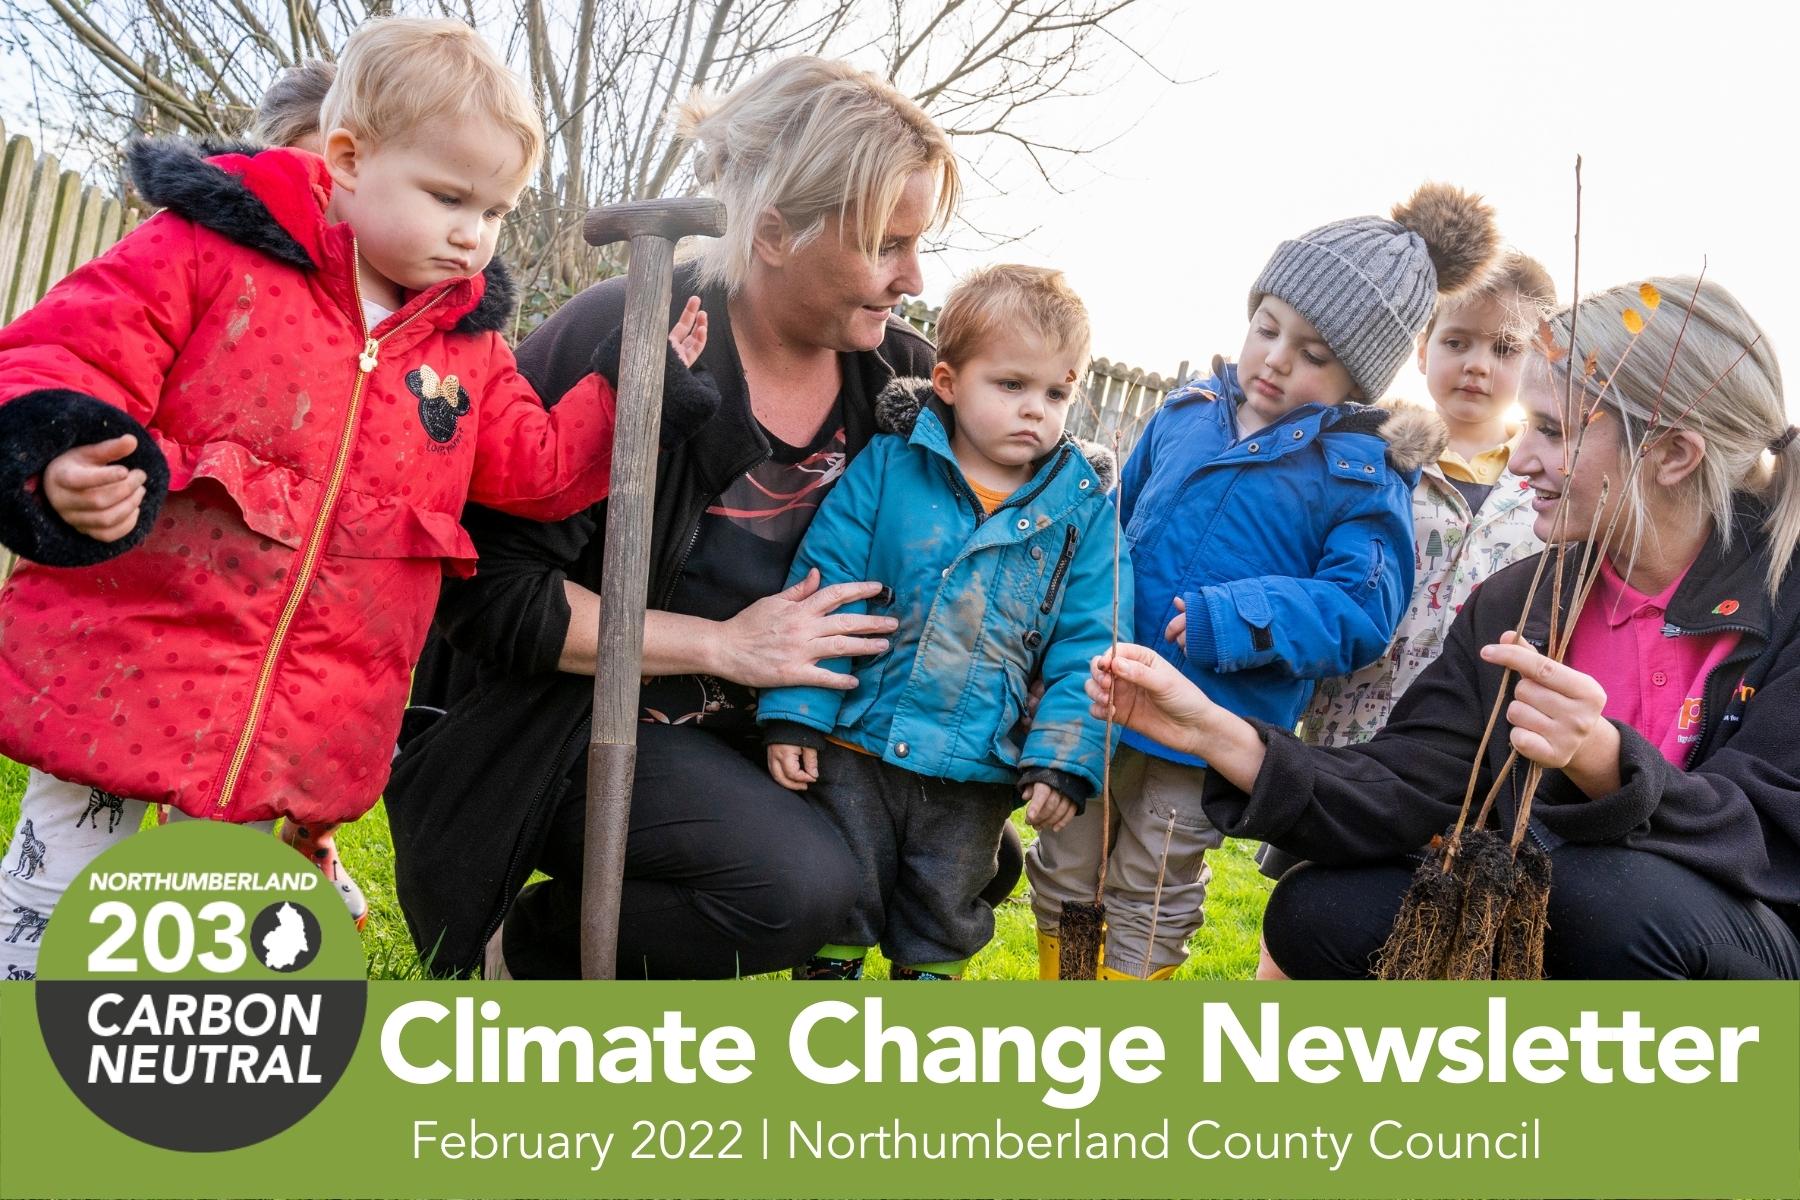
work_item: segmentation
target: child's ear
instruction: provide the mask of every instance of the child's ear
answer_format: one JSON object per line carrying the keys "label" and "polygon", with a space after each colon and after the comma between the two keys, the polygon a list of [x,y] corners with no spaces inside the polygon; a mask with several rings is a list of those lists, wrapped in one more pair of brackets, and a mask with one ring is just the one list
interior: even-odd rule
{"label": "child's ear", "polygon": [[356,187],[359,167],[363,154],[363,149],[355,135],[348,130],[340,127],[321,136],[321,155],[325,161],[335,187],[352,193]]}
{"label": "child's ear", "polygon": [[948,363],[940,361],[933,368],[931,382],[939,398],[947,405],[954,407],[954,392],[956,380],[955,369]]}
{"label": "child's ear", "polygon": [[1427,351],[1430,333],[1428,329],[1417,337],[1417,363],[1418,369],[1421,374],[1427,373]]}

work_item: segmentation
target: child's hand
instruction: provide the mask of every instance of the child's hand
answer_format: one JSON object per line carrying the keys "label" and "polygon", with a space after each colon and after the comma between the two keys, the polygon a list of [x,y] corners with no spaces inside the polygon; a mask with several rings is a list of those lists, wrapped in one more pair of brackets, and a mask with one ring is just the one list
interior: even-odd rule
{"label": "child's hand", "polygon": [[707,342],[708,319],[698,296],[690,296],[669,335],[670,345],[685,366],[691,367],[701,354]]}
{"label": "child's hand", "polygon": [[1180,647],[1185,647],[1186,612],[1185,603],[1181,597],[1177,596],[1174,600],[1174,604],[1178,611],[1176,616],[1169,622],[1164,631],[1165,640],[1173,643]]}
{"label": "child's hand", "polygon": [[774,744],[767,747],[767,760],[770,773],[775,782],[788,790],[805,791],[810,783],[818,781],[818,754],[814,748]]}
{"label": "child's hand", "polygon": [[79,532],[103,543],[115,542],[129,535],[136,527],[146,491],[146,474],[143,470],[129,469],[117,462],[135,451],[138,443],[135,436],[127,434],[106,441],[73,448],[51,460],[41,475],[44,498],[64,521]]}
{"label": "child's hand", "polygon": [[1026,802],[1026,817],[1029,823],[1040,832],[1056,832],[1067,826],[1077,813],[1074,803],[1067,797],[1044,782],[1034,782],[1026,787],[1024,794]]}

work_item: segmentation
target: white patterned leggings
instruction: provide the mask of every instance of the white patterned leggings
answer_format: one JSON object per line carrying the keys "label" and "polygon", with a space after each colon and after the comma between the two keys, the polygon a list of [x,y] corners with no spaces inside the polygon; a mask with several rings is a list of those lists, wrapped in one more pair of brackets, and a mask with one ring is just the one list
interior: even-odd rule
{"label": "white patterned leggings", "polygon": [[[40,940],[58,900],[85,867],[107,849],[138,830],[150,805],[30,770],[20,806],[19,822],[0,867],[0,979],[16,980],[36,978]],[[253,828],[270,831],[273,821],[251,823]],[[192,819],[171,808],[171,820]]]}

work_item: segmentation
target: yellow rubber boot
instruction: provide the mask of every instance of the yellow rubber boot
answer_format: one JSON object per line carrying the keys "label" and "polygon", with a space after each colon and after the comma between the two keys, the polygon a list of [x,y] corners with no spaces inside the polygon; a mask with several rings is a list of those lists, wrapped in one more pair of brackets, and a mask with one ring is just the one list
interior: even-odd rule
{"label": "yellow rubber boot", "polygon": [[1170,965],[1153,972],[1145,978],[1101,965],[1096,978],[1103,981],[1115,980],[1120,981],[1165,981],[1170,979],[1177,969],[1177,965]]}
{"label": "yellow rubber boot", "polygon": [[1060,936],[1039,930],[1037,934],[1040,980],[1056,980],[1060,978]]}

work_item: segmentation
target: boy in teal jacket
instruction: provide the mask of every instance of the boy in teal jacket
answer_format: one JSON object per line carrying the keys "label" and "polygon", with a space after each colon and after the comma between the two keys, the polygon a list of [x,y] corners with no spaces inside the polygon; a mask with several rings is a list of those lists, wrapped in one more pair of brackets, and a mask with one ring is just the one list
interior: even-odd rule
{"label": "boy in teal jacket", "polygon": [[[1060,828],[1099,788],[1105,753],[1103,725],[1089,715],[1084,686],[1090,658],[1112,645],[1114,539],[1110,454],[1078,447],[1063,431],[1088,355],[1087,312],[1057,271],[1001,265],[978,271],[953,289],[939,318],[939,358],[931,381],[897,380],[877,405],[884,433],[854,460],[813,521],[790,572],[795,581],[817,567],[823,584],[876,579],[888,587],[875,601],[901,622],[885,653],[857,660],[854,690],[794,686],[763,691],[757,704],[774,780],[811,796],[831,818],[859,861],[860,894],[837,939],[796,972],[796,978],[858,979],[866,950],[879,942],[899,979],[954,979],[992,935],[993,911],[978,895],[993,875],[1000,827],[1021,802],[1038,828]],[[1129,563],[1119,569],[1121,638],[1130,637]],[[1041,677],[1045,691],[1027,731],[1020,731],[1028,688]],[[819,665],[848,672],[847,660]]]}

